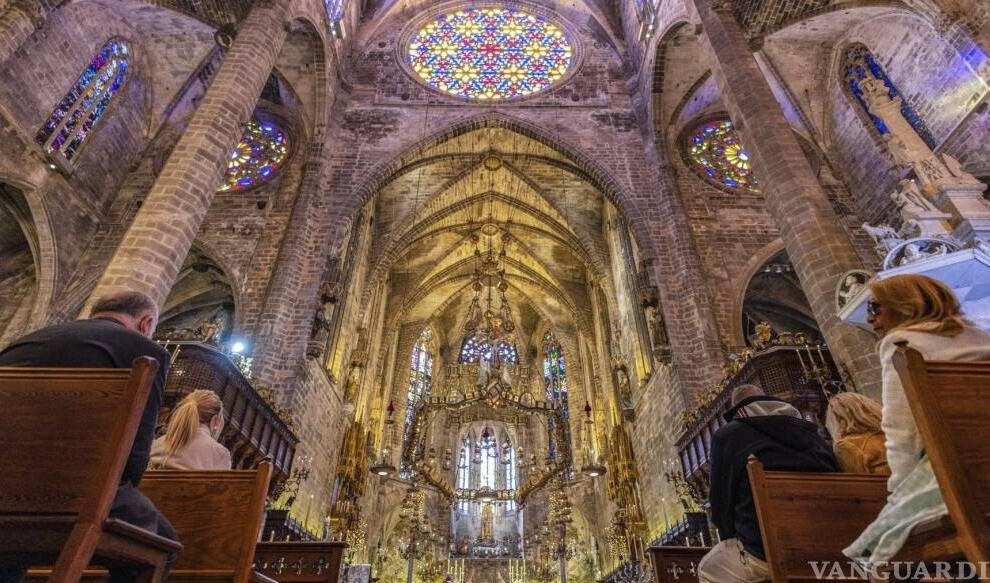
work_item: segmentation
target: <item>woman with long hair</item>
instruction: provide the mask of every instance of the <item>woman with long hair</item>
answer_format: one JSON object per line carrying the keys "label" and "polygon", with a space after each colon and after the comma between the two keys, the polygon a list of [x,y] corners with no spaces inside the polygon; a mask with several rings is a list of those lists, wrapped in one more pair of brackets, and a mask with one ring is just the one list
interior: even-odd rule
{"label": "woman with long hair", "polygon": [[828,405],[825,424],[833,439],[833,448],[840,467],[843,472],[873,474],[889,476],[890,472],[886,456],[885,437],[881,429],[882,410],[879,403],[861,394],[849,392],[842,392],[831,398]]}
{"label": "woman with long hair", "polygon": [[887,486],[890,493],[887,503],[876,519],[844,553],[852,558],[865,558],[874,564],[888,561],[900,550],[915,524],[948,514],[901,382],[891,360],[899,342],[907,342],[908,347],[918,350],[927,361],[961,361],[990,360],[990,334],[963,318],[959,302],[950,287],[924,275],[898,275],[870,283],[871,298],[867,307],[868,321],[880,338],[878,350],[882,369],[882,429],[886,437],[885,445],[891,474]]}
{"label": "woman with long hair", "polygon": [[151,466],[157,468],[184,470],[230,470],[232,464],[230,452],[217,441],[224,424],[223,401],[211,390],[195,390],[187,395],[172,412],[165,435],[154,441],[151,454]]}

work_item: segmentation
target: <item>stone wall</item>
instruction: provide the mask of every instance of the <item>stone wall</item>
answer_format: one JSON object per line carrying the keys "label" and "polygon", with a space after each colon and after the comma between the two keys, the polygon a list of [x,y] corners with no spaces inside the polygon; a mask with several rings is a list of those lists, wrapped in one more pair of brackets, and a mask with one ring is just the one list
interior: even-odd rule
{"label": "stone wall", "polygon": [[[829,123],[837,160],[861,215],[868,221],[877,222],[891,217],[891,206],[886,194],[892,191],[900,175],[885,157],[885,147],[878,132],[841,82],[841,49],[853,42],[863,43],[870,49],[904,98],[926,122],[939,148],[955,133],[965,132],[967,115],[987,94],[987,74],[982,68],[977,73],[920,17],[903,13],[893,13],[871,19],[856,27],[835,44],[833,53],[835,73],[829,77],[831,85],[823,88],[829,97],[831,108]],[[987,163],[985,156],[966,152],[958,146],[953,151],[967,158],[967,163],[976,166]]]}

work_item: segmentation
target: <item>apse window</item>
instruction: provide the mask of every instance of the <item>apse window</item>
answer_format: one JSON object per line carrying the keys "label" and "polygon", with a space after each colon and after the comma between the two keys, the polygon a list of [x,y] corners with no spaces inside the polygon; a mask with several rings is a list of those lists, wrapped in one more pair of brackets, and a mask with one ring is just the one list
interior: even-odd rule
{"label": "apse window", "polygon": [[69,161],[76,155],[91,131],[104,116],[112,101],[126,82],[130,56],[128,45],[120,39],[111,39],[104,44],[69,91],[56,106],[48,119],[34,137],[49,155]]}
{"label": "apse window", "polygon": [[572,65],[573,51],[570,41],[561,29],[544,18],[513,9],[479,8],[443,14],[430,21],[412,38],[408,50],[408,61],[418,78],[427,85],[442,92],[464,98],[482,100],[503,100],[527,96],[547,89],[562,79]]}
{"label": "apse window", "polygon": [[749,153],[743,146],[739,135],[730,120],[720,120],[703,123],[687,135],[686,152],[691,166],[703,177],[724,187],[759,192],[758,184],[753,172]]}
{"label": "apse window", "polygon": [[288,141],[284,131],[276,124],[266,121],[253,120],[245,124],[241,139],[231,154],[225,176],[218,190],[222,192],[248,189],[264,183],[273,178],[288,156]]}

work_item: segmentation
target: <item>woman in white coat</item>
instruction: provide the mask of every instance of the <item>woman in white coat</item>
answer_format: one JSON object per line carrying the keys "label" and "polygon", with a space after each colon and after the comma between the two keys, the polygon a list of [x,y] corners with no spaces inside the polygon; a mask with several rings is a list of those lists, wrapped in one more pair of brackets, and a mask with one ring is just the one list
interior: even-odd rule
{"label": "woman in white coat", "polygon": [[890,560],[902,546],[916,524],[947,513],[904,390],[891,359],[899,343],[905,341],[927,360],[954,361],[990,360],[990,335],[962,317],[959,303],[953,292],[943,283],[923,275],[901,275],[870,283],[872,298],[868,305],[868,320],[880,338],[878,350],[882,368],[882,429],[886,437],[887,458],[891,473],[888,483],[888,502],[876,519],[844,553],[849,557],[865,559],[875,564]]}
{"label": "woman in white coat", "polygon": [[232,464],[230,452],[217,441],[224,424],[224,414],[221,399],[211,390],[197,390],[188,394],[171,414],[166,434],[153,442],[151,453],[151,467],[163,469],[190,470],[230,470]]}

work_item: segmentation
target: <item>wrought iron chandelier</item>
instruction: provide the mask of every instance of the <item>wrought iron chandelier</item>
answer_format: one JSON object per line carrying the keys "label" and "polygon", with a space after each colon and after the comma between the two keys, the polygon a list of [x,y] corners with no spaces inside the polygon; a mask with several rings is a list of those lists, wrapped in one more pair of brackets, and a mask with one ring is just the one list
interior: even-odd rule
{"label": "wrought iron chandelier", "polygon": [[[500,358],[496,345],[501,341],[511,342],[516,327],[510,303],[506,295],[508,287],[505,265],[506,256],[505,239],[509,230],[492,221],[484,223],[474,236],[476,243],[475,256],[479,262],[473,277],[472,288],[474,292],[462,330],[469,337],[473,337],[476,343],[491,346],[493,360]],[[493,238],[501,233],[502,247],[496,252]],[[483,237],[487,240],[487,249],[483,252],[479,246]]]}

